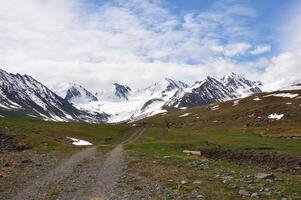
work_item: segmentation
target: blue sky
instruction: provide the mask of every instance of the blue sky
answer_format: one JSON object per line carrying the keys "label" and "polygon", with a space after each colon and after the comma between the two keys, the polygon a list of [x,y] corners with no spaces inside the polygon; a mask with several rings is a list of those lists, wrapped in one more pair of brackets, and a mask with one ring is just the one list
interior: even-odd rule
{"label": "blue sky", "polygon": [[300,37],[301,33],[301,5],[299,0],[159,0],[77,0],[69,1],[55,0],[49,1],[29,0],[25,2],[21,0],[0,1],[0,42],[2,46],[0,50],[0,58],[3,68],[11,72],[28,73],[49,85],[61,82],[75,82],[98,91],[100,87],[108,87],[114,82],[120,82],[132,86],[149,84],[167,77],[182,80],[191,84],[209,75],[220,77],[233,71],[253,79],[262,80],[270,88],[275,88],[287,85],[301,77],[301,41]]}

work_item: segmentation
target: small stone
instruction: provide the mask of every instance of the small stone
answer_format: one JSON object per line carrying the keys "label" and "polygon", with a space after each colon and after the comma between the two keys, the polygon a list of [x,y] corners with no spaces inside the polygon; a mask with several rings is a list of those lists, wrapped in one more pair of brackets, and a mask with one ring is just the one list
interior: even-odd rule
{"label": "small stone", "polygon": [[203,198],[205,197],[201,194],[196,196],[198,197],[196,198]]}
{"label": "small stone", "polygon": [[267,179],[271,180],[276,178],[273,174],[269,173],[258,173],[260,174],[256,174],[255,177],[255,178],[260,179]]}
{"label": "small stone", "polygon": [[10,165],[8,162],[3,165],[5,167],[9,167]]}
{"label": "small stone", "polygon": [[181,183],[182,184],[186,184],[189,183],[185,180],[182,180]]}
{"label": "small stone", "polygon": [[32,163],[34,162],[30,159],[25,159],[20,162],[23,164],[27,164]]}
{"label": "small stone", "polygon": [[256,192],[254,193],[252,193],[251,197],[254,197],[252,198],[257,197],[258,197],[259,194]]}
{"label": "small stone", "polygon": [[200,156],[202,154],[200,153],[202,152],[198,151],[184,150],[183,153],[194,155],[196,155]]}
{"label": "small stone", "polygon": [[202,184],[202,181],[195,181],[192,183],[197,184]]}
{"label": "small stone", "polygon": [[249,191],[245,190],[241,189],[243,190],[239,190],[239,195],[245,197],[250,197],[251,195]]}

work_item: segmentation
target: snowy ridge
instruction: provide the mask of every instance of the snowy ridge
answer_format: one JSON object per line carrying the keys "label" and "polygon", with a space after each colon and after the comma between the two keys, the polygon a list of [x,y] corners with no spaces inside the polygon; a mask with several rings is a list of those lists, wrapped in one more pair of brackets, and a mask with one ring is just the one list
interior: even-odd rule
{"label": "snowy ridge", "polygon": [[129,122],[134,121],[162,113],[166,113],[165,107],[173,107],[181,109],[201,105],[208,104],[241,98],[254,93],[261,92],[259,82],[247,80],[242,76],[232,73],[220,79],[208,76],[204,80],[195,82],[190,88],[186,83],[166,78],[145,88],[134,88],[118,83],[114,83],[112,87],[97,93],[90,91],[82,86],[74,83],[61,83],[54,86],[52,91],[28,75],[10,74],[2,70],[0,72],[0,115],[5,116],[12,113],[17,113],[35,118],[41,118],[45,120],[64,121],[83,121],[92,123],[105,122],[112,123]]}
{"label": "snowy ridge", "polygon": [[221,81],[226,88],[232,92],[238,97],[245,97],[250,95],[251,94],[258,93],[262,92],[260,88],[260,85],[261,87],[262,83],[257,81],[252,81],[248,80],[242,76],[234,73],[233,72],[228,75],[224,76],[221,80]]}
{"label": "snowy ridge", "polygon": [[229,73],[231,74],[225,76],[221,79],[216,78],[208,76],[202,81],[196,82],[192,87],[183,89],[178,91],[166,104],[168,106],[177,108],[186,107],[190,107],[224,101],[234,99],[245,97],[251,94],[262,92],[260,88],[261,83],[248,80],[241,76],[234,73]]}
{"label": "snowy ridge", "polygon": [[[158,114],[168,112],[162,108],[167,101],[174,95],[177,90],[188,87],[188,85],[184,83],[179,81],[175,81],[169,78],[165,78],[165,79],[161,81],[142,89],[133,89],[130,87],[125,85],[114,83],[111,89],[102,92],[97,95],[99,101],[85,102],[72,102],[78,109],[87,111],[92,112],[102,112],[107,113],[111,116],[107,119],[109,123],[117,123],[124,122],[133,121]],[[60,94],[66,94],[66,92],[60,91]],[[70,100],[67,101],[71,102]]]}
{"label": "snowy ridge", "polygon": [[44,120],[61,121],[82,121],[95,122],[99,120],[99,117],[97,120],[96,114],[87,113],[77,109],[71,104],[67,101],[60,97],[45,86],[31,77],[27,75],[13,74],[8,73],[4,70],[0,70],[0,109],[1,115],[5,116],[10,115],[27,116],[31,116],[44,119]]}
{"label": "snowy ridge", "polygon": [[61,97],[73,104],[86,103],[92,102],[94,101],[98,101],[98,98],[89,91],[80,85],[73,83],[61,83],[52,87],[52,91],[53,91]]}

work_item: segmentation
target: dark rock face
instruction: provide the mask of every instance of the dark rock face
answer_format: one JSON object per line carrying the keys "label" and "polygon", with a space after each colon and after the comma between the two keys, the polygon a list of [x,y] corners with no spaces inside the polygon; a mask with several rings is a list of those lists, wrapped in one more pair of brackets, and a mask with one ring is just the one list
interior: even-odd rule
{"label": "dark rock face", "polygon": [[[64,121],[81,121],[92,120],[95,114],[88,113],[84,111],[79,110],[66,100],[60,97],[38,81],[27,75],[13,74],[8,73],[4,70],[0,70],[0,114],[5,116],[8,115],[28,117],[31,116],[38,118],[55,120]],[[94,122],[98,120],[93,120]]]}
{"label": "dark rock face", "polygon": [[248,80],[245,78],[241,76],[234,73],[232,73],[228,75],[223,77],[221,80],[221,81],[224,85],[226,87],[233,92],[237,92],[235,91],[239,89],[246,90],[248,90],[245,92],[255,93],[259,93],[263,91],[258,87],[262,86],[262,84],[261,82]]}
{"label": "dark rock face", "polygon": [[237,97],[220,82],[216,79],[211,77],[207,77],[204,81],[200,82],[196,82],[195,84],[189,92],[185,92],[183,90],[178,91],[173,98],[174,98],[175,101],[170,104],[170,106],[181,107],[190,107],[218,102],[227,99],[232,99]]}
{"label": "dark rock face", "polygon": [[190,107],[220,102],[222,101],[234,99],[242,97],[244,95],[262,92],[259,86],[262,84],[260,82],[250,81],[241,76],[234,73],[230,73],[232,74],[226,76],[219,80],[215,78],[208,76],[205,80],[196,82],[192,87],[184,89],[177,91],[175,95],[167,102],[167,106],[175,107],[179,108],[180,107]]}
{"label": "dark rock face", "polygon": [[156,98],[154,99],[152,99],[148,101],[142,106],[141,111],[144,111],[147,107],[156,102],[163,102],[164,100]]}
{"label": "dark rock face", "polygon": [[180,81],[176,82],[174,80],[167,78],[164,79],[169,83],[166,88],[166,89],[162,91],[162,93],[169,92],[167,91],[172,91],[176,89],[178,89],[187,88],[188,86],[188,85]]}
{"label": "dark rock face", "polygon": [[132,91],[130,87],[123,85],[117,84],[119,83],[114,83],[115,89],[115,95],[121,99],[125,99],[128,100],[128,96],[131,91]]}
{"label": "dark rock face", "polygon": [[78,97],[83,97],[87,98],[89,102],[98,101],[97,97],[95,96],[90,92],[81,86],[79,84],[77,87],[73,86],[69,89],[68,90],[65,97],[66,100],[69,101],[69,102]]}

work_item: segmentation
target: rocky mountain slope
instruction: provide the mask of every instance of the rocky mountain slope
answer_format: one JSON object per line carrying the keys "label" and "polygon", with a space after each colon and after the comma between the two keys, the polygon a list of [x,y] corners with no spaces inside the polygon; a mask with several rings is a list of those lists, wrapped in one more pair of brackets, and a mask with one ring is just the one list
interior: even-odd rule
{"label": "rocky mountain slope", "polygon": [[225,76],[221,79],[216,78],[208,76],[202,81],[198,81],[191,87],[180,90],[168,101],[166,105],[172,107],[178,108],[185,107],[190,107],[214,103],[244,97],[252,94],[261,92],[260,87],[261,83],[248,80],[241,76],[234,73]]}
{"label": "rocky mountain slope", "polygon": [[64,121],[76,121],[99,122],[106,121],[108,116],[102,113],[89,113],[78,109],[66,100],[60,97],[38,81],[27,75],[14,74],[8,73],[4,70],[0,70],[0,116],[22,116],[36,118],[41,118],[45,120]]}
{"label": "rocky mountain slope", "polygon": [[0,74],[1,91],[1,98],[0,105],[3,116],[12,115],[20,115],[48,120],[65,121],[70,121],[74,120],[92,122],[103,122],[116,123],[134,121],[161,113],[165,113],[168,107],[179,108],[184,108],[230,100],[244,97],[256,93],[261,92],[260,83],[248,80],[242,76],[232,73],[220,79],[208,76],[202,81],[198,81],[190,87],[185,83],[166,78],[145,88],[134,88],[124,85],[118,83],[114,83],[111,88],[98,93],[92,92],[80,85],[73,83],[63,83],[53,86],[51,90],[28,75],[10,74],[2,70]]}
{"label": "rocky mountain slope", "polygon": [[166,78],[166,79],[151,85],[145,88],[139,89],[133,89],[128,86],[116,83],[109,89],[98,94],[98,101],[91,102],[87,103],[75,103],[75,106],[80,109],[88,110],[92,112],[104,112],[110,114],[109,122],[114,123],[137,120],[145,117],[152,116],[159,113],[166,112],[163,108],[164,104],[174,95],[177,90],[188,87],[188,85],[182,82]]}
{"label": "rocky mountain slope", "polygon": [[98,101],[98,98],[89,91],[82,86],[74,83],[61,83],[56,85],[51,88],[53,92],[54,92],[66,100],[70,102],[75,104],[80,103],[87,103],[95,101]]}

